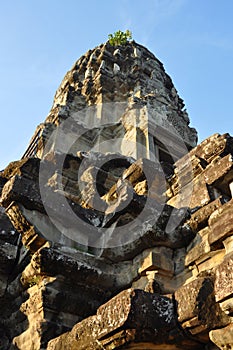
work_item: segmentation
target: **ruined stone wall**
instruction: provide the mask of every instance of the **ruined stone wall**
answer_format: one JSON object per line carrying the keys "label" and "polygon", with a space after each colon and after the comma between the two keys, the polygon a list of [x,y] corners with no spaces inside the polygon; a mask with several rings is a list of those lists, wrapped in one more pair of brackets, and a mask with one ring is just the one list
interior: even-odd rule
{"label": "ruined stone wall", "polygon": [[189,120],[182,101],[161,62],[145,48],[132,41],[125,46],[113,47],[108,43],[101,45],[80,58],[66,76],[56,93],[53,106],[45,122],[39,125],[22,159],[11,163],[0,174],[0,347],[4,350],[31,350],[164,349],[233,349],[232,327],[233,321],[232,223],[233,139],[230,135],[215,134],[196,146],[196,131],[189,127]]}
{"label": "ruined stone wall", "polygon": [[[145,159],[130,163],[128,158],[116,177],[101,183],[103,209],[98,211],[90,206],[95,200],[89,200],[87,205],[80,201],[82,190],[74,187],[77,170],[83,158],[69,156],[66,160],[63,174],[58,175],[59,154],[41,162],[37,159],[26,159],[12,164],[1,174],[3,184],[1,202],[14,225],[9,224],[3,212],[1,221],[2,225],[1,247],[3,263],[1,280],[3,284],[0,301],[3,312],[1,317],[2,349],[14,349],[140,349],[215,349],[215,343],[219,349],[232,348],[232,227],[232,201],[229,186],[233,179],[232,138],[228,135],[216,134],[203,142],[175,164],[174,176],[167,178],[165,193],[160,187],[163,173],[154,163]],[[44,162],[51,165],[51,176],[44,185],[49,200],[49,192],[53,193],[53,216],[61,219],[66,230],[74,228],[69,220],[69,207],[83,221],[82,232],[76,230],[76,238],[67,237],[65,231],[54,234],[58,229],[45,210],[46,198],[42,199],[38,182],[38,165]],[[94,245],[88,230],[89,226],[94,227],[99,241]],[[85,177],[93,176],[93,161],[90,157]],[[65,196],[70,206],[61,209],[60,196]],[[115,239],[121,232],[120,239],[128,237],[120,246]],[[63,194],[59,188],[59,177],[64,182]],[[182,206],[182,198],[186,198],[186,207]],[[11,234],[6,235],[7,224]],[[186,171],[188,162],[191,175]],[[104,234],[109,238],[103,243]],[[97,154],[88,156],[97,159]],[[81,233],[85,234],[85,245]],[[48,222],[46,227],[40,222]],[[19,234],[24,245],[20,243]],[[58,338],[50,340],[61,334]]]}

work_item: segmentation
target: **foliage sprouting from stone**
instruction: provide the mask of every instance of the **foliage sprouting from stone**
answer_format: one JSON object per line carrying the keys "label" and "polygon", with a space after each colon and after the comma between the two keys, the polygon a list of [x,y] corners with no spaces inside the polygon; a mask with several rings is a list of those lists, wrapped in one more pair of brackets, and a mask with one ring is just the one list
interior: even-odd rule
{"label": "foliage sprouting from stone", "polygon": [[127,30],[124,32],[119,30],[115,32],[113,33],[115,34],[109,34],[108,37],[110,45],[114,46],[121,45],[127,45],[125,44],[129,41],[128,40],[132,39],[132,32],[128,30]]}

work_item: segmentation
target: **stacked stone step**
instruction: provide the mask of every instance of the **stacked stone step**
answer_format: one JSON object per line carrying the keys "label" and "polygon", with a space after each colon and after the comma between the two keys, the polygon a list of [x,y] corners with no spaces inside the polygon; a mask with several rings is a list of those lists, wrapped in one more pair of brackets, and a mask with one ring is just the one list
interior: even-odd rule
{"label": "stacked stone step", "polygon": [[[185,259],[185,271],[192,271],[183,286],[176,291],[175,296],[178,303],[178,310],[179,320],[184,328],[200,339],[210,338],[221,350],[233,345],[232,330],[232,322],[233,310],[232,306],[233,284],[232,262],[233,258],[233,247],[232,243],[233,237],[233,201],[231,197],[230,185],[233,180],[233,139],[227,134],[221,135],[215,134],[193,149],[185,158],[184,165],[189,156],[193,167],[193,158],[198,166],[198,173],[194,165],[193,179],[185,185],[193,188],[189,198],[192,211],[191,216],[187,223],[191,226],[196,236],[187,248]],[[175,196],[167,202],[178,206],[182,203],[183,193],[182,182],[186,173],[180,175],[179,170],[183,162],[181,158],[177,163],[171,186],[176,188]],[[188,193],[185,188],[184,194]]]}

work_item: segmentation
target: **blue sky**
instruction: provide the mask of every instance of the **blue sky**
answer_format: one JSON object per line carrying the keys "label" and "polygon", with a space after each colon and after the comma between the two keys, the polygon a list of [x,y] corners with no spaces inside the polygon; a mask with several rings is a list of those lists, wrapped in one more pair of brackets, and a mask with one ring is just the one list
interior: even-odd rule
{"label": "blue sky", "polygon": [[55,92],[66,72],[80,56],[88,50],[107,40],[109,34],[117,30],[131,29],[134,40],[148,47],[164,64],[167,73],[171,76],[180,96],[184,99],[191,121],[191,125],[197,128],[200,141],[216,132],[222,133],[227,132],[233,135],[232,117],[233,85],[233,0],[127,0],[109,1],[49,0],[14,0],[12,1],[1,1],[0,24],[1,45],[0,50],[0,79],[1,87],[0,102],[1,106],[0,169],[4,168],[10,161],[20,159],[37,125],[44,120],[51,107]]}

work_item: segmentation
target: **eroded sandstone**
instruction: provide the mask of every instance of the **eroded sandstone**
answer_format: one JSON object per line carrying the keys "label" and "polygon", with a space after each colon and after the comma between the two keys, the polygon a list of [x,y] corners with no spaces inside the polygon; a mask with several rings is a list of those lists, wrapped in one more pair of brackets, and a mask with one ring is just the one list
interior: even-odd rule
{"label": "eroded sandstone", "polygon": [[53,106],[44,123],[38,126],[22,159],[9,165],[0,175],[0,303],[1,307],[0,328],[0,342],[2,350],[143,349],[232,349],[233,297],[233,259],[232,194],[233,172],[232,168],[233,138],[228,134],[215,134],[196,146],[196,131],[189,127],[189,119],[183,103],[160,61],[142,45],[132,42],[125,46],[113,47],[106,43],[90,51],[79,59],[65,77],[56,93]]}

